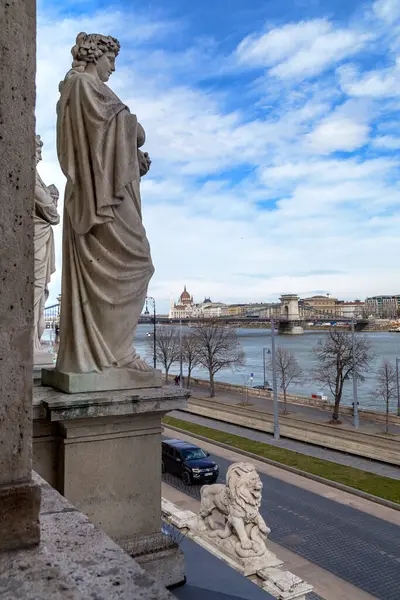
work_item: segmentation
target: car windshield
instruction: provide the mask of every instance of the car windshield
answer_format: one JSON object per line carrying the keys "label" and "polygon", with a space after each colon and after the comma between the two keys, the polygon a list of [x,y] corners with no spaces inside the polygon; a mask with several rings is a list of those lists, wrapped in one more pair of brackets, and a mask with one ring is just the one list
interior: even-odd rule
{"label": "car windshield", "polygon": [[202,449],[198,448],[192,448],[194,449],[181,450],[181,453],[185,461],[186,460],[193,460],[205,458],[208,456],[206,454]]}

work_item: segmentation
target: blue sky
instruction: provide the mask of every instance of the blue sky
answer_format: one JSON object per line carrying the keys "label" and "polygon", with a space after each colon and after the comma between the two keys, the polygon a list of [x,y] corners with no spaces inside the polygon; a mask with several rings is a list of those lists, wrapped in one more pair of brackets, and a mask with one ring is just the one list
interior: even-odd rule
{"label": "blue sky", "polygon": [[[116,71],[109,83],[140,120],[147,133],[146,147],[153,160],[151,172],[142,182],[143,213],[156,269],[149,291],[157,299],[160,310],[166,310],[170,297],[176,298],[185,284],[198,301],[207,296],[226,302],[274,300],[282,293],[295,292],[304,295],[325,291],[346,300],[381,293],[399,293],[400,153],[400,2],[396,0],[357,1],[331,0],[203,0],[197,3],[178,0],[143,2],[66,2],[61,10],[56,1],[40,0],[38,8],[37,129],[45,143],[40,172],[47,184],[56,183],[61,192],[65,186],[55,152],[55,107],[58,97],[58,84],[71,65],[70,50],[79,31],[111,34],[122,42]],[[58,271],[52,280],[50,302],[60,292],[61,226],[55,233]]]}

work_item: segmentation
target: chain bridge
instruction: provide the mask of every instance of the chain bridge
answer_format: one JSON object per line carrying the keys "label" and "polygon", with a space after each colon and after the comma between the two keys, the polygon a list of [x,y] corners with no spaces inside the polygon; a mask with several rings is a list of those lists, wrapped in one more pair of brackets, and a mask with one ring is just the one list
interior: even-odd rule
{"label": "chain bridge", "polygon": [[[353,318],[336,316],[319,311],[312,307],[301,304],[298,294],[283,294],[280,298],[280,307],[274,306],[261,307],[248,309],[243,315],[237,316],[225,315],[211,319],[224,324],[233,326],[245,323],[260,323],[269,322],[273,319],[275,325],[278,329],[279,334],[290,335],[300,335],[304,333],[305,323],[320,324],[324,322],[335,323],[343,323],[352,324]],[[45,308],[45,318],[47,326],[57,327],[59,323],[60,303]],[[167,316],[156,316],[156,324],[179,324],[181,319],[172,319]],[[359,331],[365,329],[369,323],[368,319],[355,318],[354,322],[355,330]],[[181,320],[186,324],[204,323],[208,320],[203,317],[191,317]],[[139,320],[139,324],[154,323],[154,316],[142,314]]]}

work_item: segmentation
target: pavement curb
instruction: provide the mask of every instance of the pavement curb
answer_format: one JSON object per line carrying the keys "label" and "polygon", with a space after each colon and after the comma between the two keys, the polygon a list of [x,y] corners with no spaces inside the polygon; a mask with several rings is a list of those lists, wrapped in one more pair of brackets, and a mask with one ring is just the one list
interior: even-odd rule
{"label": "pavement curb", "polygon": [[400,504],[384,499],[362,491],[310,473],[258,455],[212,439],[171,425],[162,425],[163,430],[168,429],[179,432],[182,432],[192,437],[212,444],[233,452],[235,452],[262,462],[315,481],[346,492],[395,510],[400,511]]}

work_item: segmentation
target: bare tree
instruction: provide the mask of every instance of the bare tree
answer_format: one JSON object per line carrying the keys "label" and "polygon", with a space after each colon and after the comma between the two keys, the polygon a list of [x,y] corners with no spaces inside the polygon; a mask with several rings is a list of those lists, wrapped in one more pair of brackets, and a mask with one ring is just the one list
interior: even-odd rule
{"label": "bare tree", "polygon": [[[334,328],[328,331],[327,337],[319,341],[317,345],[313,350],[319,363],[318,367],[314,373],[315,379],[324,386],[328,386],[331,392],[334,396],[334,409],[331,423],[335,424],[339,424],[339,408],[342,397],[344,381],[353,374],[352,339],[351,331],[339,331]],[[369,344],[365,337],[356,332],[355,337],[355,372],[358,380],[363,381],[365,378],[364,374],[367,370],[372,357]]]}
{"label": "bare tree", "polygon": [[386,407],[386,433],[389,433],[389,416],[390,400],[395,396],[397,379],[396,378],[396,367],[389,361],[384,359],[379,368],[377,374],[377,381],[376,394],[385,401]]}
{"label": "bare tree", "polygon": [[[165,372],[165,382],[168,383],[168,375],[171,365],[178,360],[180,355],[179,342],[179,334],[176,328],[172,326],[160,326],[157,328],[156,343],[156,356],[158,361],[163,365]],[[150,336],[147,341],[147,347],[148,353],[153,353],[153,340]]]}
{"label": "bare tree", "polygon": [[190,329],[185,332],[182,338],[182,348],[183,360],[187,366],[188,375],[187,376],[187,386],[189,389],[190,385],[191,375],[193,370],[196,366],[200,364],[200,355],[199,348],[198,339],[194,332]]}
{"label": "bare tree", "polygon": [[227,327],[216,321],[208,321],[207,323],[198,325],[193,328],[193,333],[197,341],[199,355],[198,359],[200,364],[208,370],[210,382],[210,397],[215,397],[215,385],[214,378],[216,373],[225,368],[229,368],[233,369],[244,365],[244,353],[238,342],[236,332],[232,329]]}
{"label": "bare tree", "polygon": [[[280,387],[282,389],[284,398],[284,413],[287,414],[287,390],[291,384],[300,383],[302,379],[303,372],[294,354],[288,350],[280,346],[277,347],[276,358],[275,365]],[[272,357],[269,362],[269,366],[272,370]]]}

